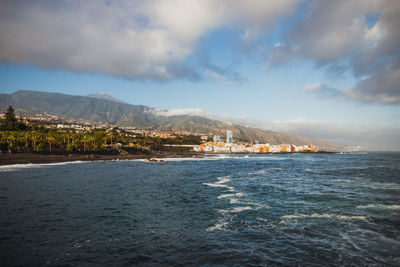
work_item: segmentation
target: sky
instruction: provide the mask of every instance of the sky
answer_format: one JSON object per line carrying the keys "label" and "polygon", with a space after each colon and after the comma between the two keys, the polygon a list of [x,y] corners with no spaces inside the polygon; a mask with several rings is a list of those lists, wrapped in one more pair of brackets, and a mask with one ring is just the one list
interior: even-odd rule
{"label": "sky", "polygon": [[32,90],[81,95],[103,92],[132,104],[145,105],[159,109],[161,115],[190,114],[317,138],[328,142],[382,149],[400,150],[400,1],[396,0],[279,0],[107,0],[70,1],[58,0],[0,0],[0,93],[10,93],[20,90]]}

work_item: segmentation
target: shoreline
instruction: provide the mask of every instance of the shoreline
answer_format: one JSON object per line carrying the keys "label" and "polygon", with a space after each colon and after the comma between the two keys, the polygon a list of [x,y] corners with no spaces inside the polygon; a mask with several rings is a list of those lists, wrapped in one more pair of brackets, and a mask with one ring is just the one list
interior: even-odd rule
{"label": "shoreline", "polygon": [[[129,160],[142,159],[150,161],[162,161],[163,158],[202,158],[205,156],[221,154],[228,155],[236,155],[240,154],[247,155],[262,155],[259,153],[219,153],[185,152],[157,152],[145,154],[73,154],[44,154],[24,152],[22,153],[4,154],[0,154],[0,166],[20,164],[39,164],[56,163],[80,161],[101,161],[124,160]],[[280,153],[262,153],[262,154],[267,155],[292,154],[307,154],[305,153],[295,153],[284,152]],[[336,152],[324,152],[314,152],[311,154],[325,154],[338,153]]]}
{"label": "shoreline", "polygon": [[203,155],[194,154],[190,153],[161,153],[139,154],[128,154],[124,155],[120,154],[115,155],[93,154],[88,155],[82,154],[67,154],[63,155],[57,154],[48,154],[26,153],[15,153],[13,154],[0,154],[0,166],[12,165],[19,164],[36,164],[59,163],[65,162],[84,161],[101,161],[124,160],[129,160],[142,159],[152,161],[153,158],[157,158],[159,159],[171,157],[180,157],[184,158],[199,157],[203,157]]}

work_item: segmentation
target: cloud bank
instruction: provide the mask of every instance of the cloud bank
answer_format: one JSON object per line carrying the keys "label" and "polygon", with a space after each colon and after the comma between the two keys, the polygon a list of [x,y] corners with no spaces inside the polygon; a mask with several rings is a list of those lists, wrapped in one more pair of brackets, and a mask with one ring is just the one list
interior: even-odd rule
{"label": "cloud bank", "polygon": [[[223,28],[236,29],[239,33],[238,40],[249,47],[252,53],[264,55],[268,65],[282,64],[299,58],[315,62],[317,67],[326,67],[330,72],[338,75],[351,72],[359,82],[338,95],[355,101],[400,104],[400,0],[337,0],[333,1],[317,0],[124,0],[52,1],[2,0],[0,7],[0,61],[16,64],[33,64],[42,68],[57,68],[75,72],[100,73],[132,79],[168,80],[182,78],[193,80],[208,79],[224,84],[231,84],[244,79],[232,69],[225,69],[207,62],[199,64],[189,62],[188,57],[195,55],[202,41],[214,31]],[[274,32],[282,22],[288,22],[278,43],[265,50],[259,49],[260,39],[272,40]]]}
{"label": "cloud bank", "polygon": [[133,79],[143,79],[166,80],[183,77],[195,80],[204,76],[224,82],[229,81],[216,71],[207,69],[200,71],[185,62],[187,58],[193,51],[200,38],[213,30],[226,25],[233,25],[245,32],[244,37],[249,39],[253,36],[271,28],[276,19],[291,13],[295,8],[298,0],[265,1],[261,0],[244,1],[236,0],[150,0],[80,1],[76,0],[64,1],[42,0],[44,1],[2,0],[0,7],[0,61],[18,64],[34,64],[43,68],[57,68],[77,72],[101,73]]}
{"label": "cloud bank", "polygon": [[396,0],[357,0],[349,1],[343,0],[331,1],[313,0],[308,2],[308,7],[304,16],[294,27],[289,30],[285,37],[285,43],[277,45],[268,51],[267,60],[269,65],[280,64],[296,59],[312,60],[319,66],[327,66],[330,71],[341,73],[350,70],[359,81],[354,87],[344,92],[337,90],[338,95],[348,99],[365,102],[375,102],[387,104],[400,104],[400,2]]}

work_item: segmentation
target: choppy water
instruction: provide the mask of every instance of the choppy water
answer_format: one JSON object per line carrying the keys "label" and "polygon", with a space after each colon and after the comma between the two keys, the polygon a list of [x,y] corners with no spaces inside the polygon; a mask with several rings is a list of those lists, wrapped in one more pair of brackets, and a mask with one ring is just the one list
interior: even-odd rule
{"label": "choppy water", "polygon": [[362,154],[337,154],[218,156],[202,159],[173,159],[163,162],[126,161],[4,166],[0,168],[0,265],[152,265],[272,265],[276,264],[291,265],[400,265],[400,153],[366,153]]}

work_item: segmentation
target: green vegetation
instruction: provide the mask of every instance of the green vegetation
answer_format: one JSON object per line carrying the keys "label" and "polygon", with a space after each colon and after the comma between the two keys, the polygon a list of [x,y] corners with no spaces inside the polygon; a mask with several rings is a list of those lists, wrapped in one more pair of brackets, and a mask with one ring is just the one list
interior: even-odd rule
{"label": "green vegetation", "polygon": [[5,114],[5,119],[1,124],[0,129],[3,130],[13,131],[14,130],[23,130],[26,128],[25,124],[21,122],[16,119],[15,112],[12,106],[9,106]]}
{"label": "green vegetation", "polygon": [[108,130],[77,131],[76,129],[66,129],[46,128],[43,124],[37,123],[30,123],[26,125],[22,122],[17,120],[13,109],[10,105],[6,113],[5,118],[1,121],[0,138],[0,150],[11,152],[36,152],[61,153],[65,152],[74,153],[89,153],[97,151],[108,152],[116,152],[122,149],[139,152],[145,152],[161,150],[165,149],[163,144],[200,144],[201,141],[199,136],[176,136],[176,138],[165,138],[145,136],[144,134],[134,134],[115,127]]}

